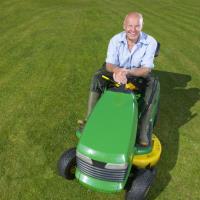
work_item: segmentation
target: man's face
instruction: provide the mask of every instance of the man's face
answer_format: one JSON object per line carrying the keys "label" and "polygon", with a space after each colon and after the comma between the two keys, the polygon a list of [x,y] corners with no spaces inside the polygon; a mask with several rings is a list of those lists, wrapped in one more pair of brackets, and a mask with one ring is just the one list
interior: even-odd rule
{"label": "man's face", "polygon": [[126,33],[127,39],[128,40],[135,42],[137,41],[139,36],[142,29],[142,23],[139,17],[137,16],[129,16],[125,19],[124,24],[124,29]]}

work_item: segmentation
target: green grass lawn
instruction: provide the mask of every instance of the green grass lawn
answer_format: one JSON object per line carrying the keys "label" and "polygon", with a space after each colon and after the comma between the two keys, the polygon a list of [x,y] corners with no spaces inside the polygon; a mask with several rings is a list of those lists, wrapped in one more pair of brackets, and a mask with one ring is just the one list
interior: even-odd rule
{"label": "green grass lawn", "polygon": [[156,180],[148,195],[148,199],[169,200],[199,200],[200,170],[200,136],[199,132],[200,126],[200,28],[200,0],[112,0],[13,0],[0,0],[0,151],[0,200],[34,200],[38,199],[45,200],[78,200],[83,199],[110,200],[123,199],[125,193],[111,194],[97,193],[81,186],[77,181],[67,181],[57,175],[57,161],[60,155],[64,150],[77,144],[77,139],[75,135],[76,121],[84,116],[86,111],[89,86],[92,75],[101,65],[105,58],[108,42],[111,37],[122,30],[122,22],[125,14],[134,10],[144,13],[144,30],[156,38],[161,44],[161,54],[156,60],[156,72],[160,76],[161,88],[161,107],[158,125],[155,131],[162,142],[163,150],[161,159],[157,167],[158,171]]}

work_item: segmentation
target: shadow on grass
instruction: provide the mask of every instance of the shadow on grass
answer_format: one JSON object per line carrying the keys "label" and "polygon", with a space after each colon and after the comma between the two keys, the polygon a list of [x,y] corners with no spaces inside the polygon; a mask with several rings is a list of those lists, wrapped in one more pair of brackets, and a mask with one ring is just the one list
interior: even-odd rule
{"label": "shadow on grass", "polygon": [[194,105],[200,98],[199,89],[197,88],[188,88],[186,87],[189,81],[191,81],[191,76],[183,74],[174,73],[170,72],[158,71],[155,70],[155,73],[159,78],[161,86],[160,111],[158,123],[155,131],[161,141],[163,150],[162,152],[161,159],[157,167],[158,169],[158,173],[156,179],[149,195],[149,199],[153,200],[162,192],[171,180],[170,172],[176,164],[179,151],[179,138],[180,134],[179,129],[181,127],[191,120],[197,114],[192,114],[190,110]]}

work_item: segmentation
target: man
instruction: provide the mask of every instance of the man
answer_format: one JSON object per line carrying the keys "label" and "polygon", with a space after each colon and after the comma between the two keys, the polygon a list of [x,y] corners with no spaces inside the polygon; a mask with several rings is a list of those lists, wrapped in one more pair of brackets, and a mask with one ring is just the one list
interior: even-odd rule
{"label": "man", "polygon": [[[118,34],[111,38],[108,48],[107,54],[106,63],[103,68],[102,68],[96,72],[92,80],[91,89],[88,102],[88,111],[87,116],[85,121],[79,120],[78,123],[83,126],[90,114],[93,108],[101,95],[108,85],[107,81],[102,79],[102,74],[106,75],[113,79],[117,82],[121,84],[126,84],[128,80],[133,82],[139,80],[147,80],[142,82],[144,82],[147,84],[145,94],[145,102],[144,106],[147,105],[148,101],[151,91],[151,87],[153,79],[150,75],[151,70],[154,66],[153,62],[157,44],[156,40],[152,37],[142,32],[143,22],[143,18],[141,14],[136,12],[131,12],[125,17],[123,25],[124,31]],[[147,126],[144,126],[143,119],[142,118],[139,127],[139,142],[141,146],[146,146],[150,143],[147,136]]]}

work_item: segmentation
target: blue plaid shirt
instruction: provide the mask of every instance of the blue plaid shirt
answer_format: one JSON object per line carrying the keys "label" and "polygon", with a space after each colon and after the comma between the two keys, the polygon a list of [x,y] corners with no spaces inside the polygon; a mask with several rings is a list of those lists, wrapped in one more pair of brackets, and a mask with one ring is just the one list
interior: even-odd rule
{"label": "blue plaid shirt", "polygon": [[156,51],[157,44],[156,40],[152,37],[143,32],[141,32],[139,38],[137,42],[131,50],[132,51],[129,51],[125,32],[122,32],[112,37],[109,43],[107,54],[106,63],[108,63],[129,69],[133,68],[137,68],[143,66],[143,67],[152,68],[154,67],[154,63],[153,63],[155,51]]}

